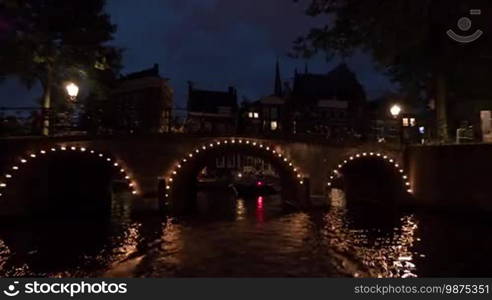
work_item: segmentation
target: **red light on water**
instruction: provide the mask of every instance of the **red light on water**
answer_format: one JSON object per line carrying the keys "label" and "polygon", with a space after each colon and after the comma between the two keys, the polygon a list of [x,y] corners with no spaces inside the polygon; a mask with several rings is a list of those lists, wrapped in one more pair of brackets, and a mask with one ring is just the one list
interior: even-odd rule
{"label": "red light on water", "polygon": [[256,206],[256,216],[257,220],[259,223],[263,223],[264,221],[264,209],[263,202],[264,198],[262,196],[258,196]]}
{"label": "red light on water", "polygon": [[261,196],[260,195],[257,199],[257,209],[262,209],[263,207],[263,202],[264,198]]}

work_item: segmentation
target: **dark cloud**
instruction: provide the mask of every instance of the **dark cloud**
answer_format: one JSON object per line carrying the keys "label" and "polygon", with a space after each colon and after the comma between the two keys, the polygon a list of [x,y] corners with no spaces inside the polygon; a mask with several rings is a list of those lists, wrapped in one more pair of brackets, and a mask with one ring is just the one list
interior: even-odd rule
{"label": "dark cloud", "polygon": [[[169,0],[165,1],[157,0],[109,0],[106,10],[112,15],[112,21],[118,25],[118,31],[115,37],[114,44],[126,49],[124,56],[125,73],[149,67],[154,63],[159,63],[162,75],[170,78],[175,91],[177,106],[184,106],[186,95],[186,81],[195,81],[198,87],[226,90],[229,85],[236,85],[240,95],[253,99],[272,92],[275,59],[279,56],[284,80],[290,79],[296,67],[304,69],[304,61],[287,58],[286,54],[290,49],[293,40],[314,26],[324,21],[303,15],[303,6],[290,0]],[[370,93],[389,88],[386,78],[375,72],[372,62],[364,55],[358,54],[347,61]],[[317,72],[327,72],[337,64],[338,60],[327,63],[321,56],[309,61],[310,71]],[[0,90],[0,95],[5,94],[5,85]]]}

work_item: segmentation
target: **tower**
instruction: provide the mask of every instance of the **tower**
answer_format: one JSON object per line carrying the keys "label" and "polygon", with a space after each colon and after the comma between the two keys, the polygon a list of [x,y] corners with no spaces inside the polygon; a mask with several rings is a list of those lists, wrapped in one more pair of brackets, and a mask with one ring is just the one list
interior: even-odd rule
{"label": "tower", "polygon": [[279,61],[277,58],[276,67],[275,83],[274,90],[274,95],[278,97],[282,97],[282,83],[280,73]]}

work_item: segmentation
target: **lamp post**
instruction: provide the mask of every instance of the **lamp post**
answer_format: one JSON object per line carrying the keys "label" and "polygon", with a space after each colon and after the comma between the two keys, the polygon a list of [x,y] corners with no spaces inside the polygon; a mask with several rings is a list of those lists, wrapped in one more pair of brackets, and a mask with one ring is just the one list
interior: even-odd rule
{"label": "lamp post", "polygon": [[73,110],[74,108],[73,114],[70,118],[71,127],[73,128],[74,125],[77,119],[77,105],[78,103],[74,100],[76,100],[79,93],[79,88],[76,84],[72,82],[68,82],[65,86],[66,91],[69,98],[73,105]]}
{"label": "lamp post", "polygon": [[393,104],[390,109],[390,113],[397,122],[398,124],[399,138],[399,142],[401,146],[402,142],[403,138],[402,139],[403,132],[402,122],[399,117],[403,110],[401,106],[397,104]]}

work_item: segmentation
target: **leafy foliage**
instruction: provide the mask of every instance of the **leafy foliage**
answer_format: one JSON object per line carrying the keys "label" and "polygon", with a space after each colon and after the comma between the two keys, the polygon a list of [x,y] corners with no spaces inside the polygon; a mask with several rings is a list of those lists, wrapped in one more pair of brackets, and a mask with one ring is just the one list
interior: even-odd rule
{"label": "leafy foliage", "polygon": [[64,81],[71,80],[78,81],[86,81],[94,93],[102,93],[105,88],[98,84],[98,73],[108,70],[116,70],[120,69],[121,50],[108,45],[107,42],[111,40],[117,27],[111,23],[109,15],[104,12],[104,0],[77,0],[73,1],[53,0],[4,0],[0,5],[0,57],[0,78],[12,75],[18,76],[28,88],[39,82],[45,88],[61,89]]}

